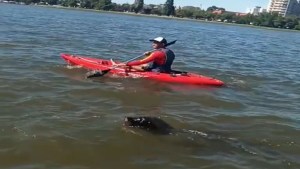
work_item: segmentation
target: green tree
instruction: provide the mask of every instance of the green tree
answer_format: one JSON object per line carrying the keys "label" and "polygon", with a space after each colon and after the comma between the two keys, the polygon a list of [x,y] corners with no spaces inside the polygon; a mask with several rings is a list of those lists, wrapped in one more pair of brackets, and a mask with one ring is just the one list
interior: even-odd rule
{"label": "green tree", "polygon": [[206,19],[210,21],[213,20],[214,20],[214,19],[216,16],[217,15],[210,12],[207,12],[205,16]]}
{"label": "green tree", "polygon": [[45,2],[46,2],[50,5],[57,5],[58,4],[58,0],[45,0]]}
{"label": "green tree", "polygon": [[279,16],[280,17],[276,17],[278,18],[273,21],[273,26],[276,28],[283,28],[286,23],[285,19],[283,17]]}
{"label": "green tree", "polygon": [[[33,2],[30,0],[24,0],[23,2],[27,5],[28,5]],[[37,3],[39,3],[38,1]]]}
{"label": "green tree", "polygon": [[135,0],[134,7],[134,9],[133,9],[135,13],[136,13],[140,12],[143,8],[144,4],[144,0]]}
{"label": "green tree", "polygon": [[295,17],[286,17],[285,19],[286,23],[285,28],[290,29],[294,29],[299,23],[298,19]]}
{"label": "green tree", "polygon": [[[153,5],[151,12],[153,14],[159,15],[159,16],[163,14],[163,8],[161,6],[157,6]],[[150,4],[150,6],[151,6],[151,5]]]}
{"label": "green tree", "polygon": [[78,4],[77,6],[78,1],[76,0],[65,0],[61,1],[61,3],[62,6],[73,7],[78,7]]}
{"label": "green tree", "polygon": [[99,0],[96,6],[96,9],[101,10],[111,10],[112,8],[112,4],[111,0]]}
{"label": "green tree", "polygon": [[152,9],[151,6],[145,6],[143,10],[145,14],[151,14]]}
{"label": "green tree", "polygon": [[206,19],[206,12],[203,10],[198,10],[194,11],[193,15],[195,18],[196,19]]}
{"label": "green tree", "polygon": [[263,13],[259,15],[258,18],[259,19],[261,23],[260,25],[263,26],[270,27],[274,27],[274,19],[275,21],[278,16],[278,14],[276,13],[271,13],[273,14],[269,13]]}
{"label": "green tree", "polygon": [[234,13],[230,13],[226,12],[222,14],[220,18],[222,21],[227,20],[229,22],[231,22],[233,19],[235,15]]}
{"label": "green tree", "polygon": [[182,11],[181,12],[183,17],[185,17],[189,18],[193,17],[193,13],[194,15],[193,11],[188,10],[186,9],[182,9]]}
{"label": "green tree", "polygon": [[167,0],[164,6],[164,14],[168,16],[173,15],[174,17],[175,13],[174,0]]}
{"label": "green tree", "polygon": [[207,10],[207,11],[211,11],[210,12],[215,10],[219,8],[215,6],[210,6],[212,7],[208,7]]}
{"label": "green tree", "polygon": [[191,6],[184,6],[186,7],[178,8],[176,11],[176,15],[177,17],[181,17],[196,18],[196,19],[198,18],[202,18],[204,14],[203,15],[204,10],[203,12],[200,8]]}
{"label": "green tree", "polygon": [[68,6],[73,7],[78,7],[77,3],[79,2],[76,0],[69,0],[67,1],[68,3],[67,2]]}
{"label": "green tree", "polygon": [[131,5],[127,3],[121,5],[124,12],[125,11],[131,11]]}

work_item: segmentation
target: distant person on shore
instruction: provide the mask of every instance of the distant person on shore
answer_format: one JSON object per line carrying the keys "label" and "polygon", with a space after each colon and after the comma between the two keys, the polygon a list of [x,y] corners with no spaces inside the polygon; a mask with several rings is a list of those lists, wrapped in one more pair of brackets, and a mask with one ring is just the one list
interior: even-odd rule
{"label": "distant person on shore", "polygon": [[154,50],[149,52],[149,51],[143,54],[147,57],[143,58],[145,59],[128,62],[129,63],[118,65],[121,66],[126,66],[135,70],[140,71],[149,71],[165,73],[169,73],[172,71],[171,66],[175,58],[175,55],[173,51],[167,48],[168,44],[166,39],[162,37],[158,37],[149,41],[152,42],[152,47]]}

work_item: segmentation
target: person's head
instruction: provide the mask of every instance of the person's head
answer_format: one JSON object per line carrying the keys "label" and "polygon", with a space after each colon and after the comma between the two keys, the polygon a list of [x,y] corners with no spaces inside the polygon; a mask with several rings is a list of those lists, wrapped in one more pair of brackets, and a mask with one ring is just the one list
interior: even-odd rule
{"label": "person's head", "polygon": [[156,37],[158,38],[151,39],[150,42],[152,42],[152,47],[155,49],[164,48],[166,46],[167,42],[167,40],[165,38],[161,37]]}

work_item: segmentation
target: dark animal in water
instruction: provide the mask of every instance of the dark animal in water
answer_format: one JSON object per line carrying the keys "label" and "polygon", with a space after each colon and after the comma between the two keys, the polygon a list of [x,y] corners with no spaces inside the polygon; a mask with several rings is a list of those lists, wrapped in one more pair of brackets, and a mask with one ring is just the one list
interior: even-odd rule
{"label": "dark animal in water", "polygon": [[155,117],[125,117],[124,122],[124,126],[129,127],[142,129],[150,132],[156,134],[170,134],[173,127],[168,124],[164,121],[159,118]]}
{"label": "dark animal in water", "polygon": [[141,129],[154,134],[171,135],[184,137],[194,141],[191,143],[195,143],[195,140],[199,140],[199,136],[202,139],[206,139],[207,143],[205,144],[210,144],[215,147],[215,143],[218,145],[226,143],[229,144],[230,151],[232,151],[232,147],[234,147],[242,150],[251,154],[256,154],[256,152],[252,150],[247,148],[245,144],[233,138],[224,137],[220,135],[211,133],[212,134],[208,134],[200,131],[194,130],[189,130],[183,129],[179,130],[174,128],[167,123],[161,119],[156,117],[125,117],[124,122],[124,126],[132,128],[136,128]]}

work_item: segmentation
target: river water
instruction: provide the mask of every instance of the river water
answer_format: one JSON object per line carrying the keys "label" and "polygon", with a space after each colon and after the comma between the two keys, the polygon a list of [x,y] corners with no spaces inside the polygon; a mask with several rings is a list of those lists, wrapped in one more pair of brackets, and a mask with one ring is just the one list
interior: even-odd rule
{"label": "river water", "polygon": [[[143,168],[225,169],[296,169],[300,168],[300,65],[300,33],[296,32],[264,29],[181,20],[177,20],[106,13],[27,6],[0,4],[0,108],[0,169],[28,169],[53,168],[58,169],[120,168],[124,169]],[[85,79],[86,70],[66,66],[59,53],[69,53],[123,61],[142,54],[144,51],[151,50],[149,39],[162,35],[170,41],[177,39],[177,43],[170,47],[176,54],[176,59],[173,67],[179,70],[190,71],[217,78],[225,82],[226,86],[219,88],[167,84],[139,79],[126,79],[103,77],[92,79]],[[176,129],[169,135],[156,135],[136,129],[123,128],[123,119],[127,116],[158,116]]]}

